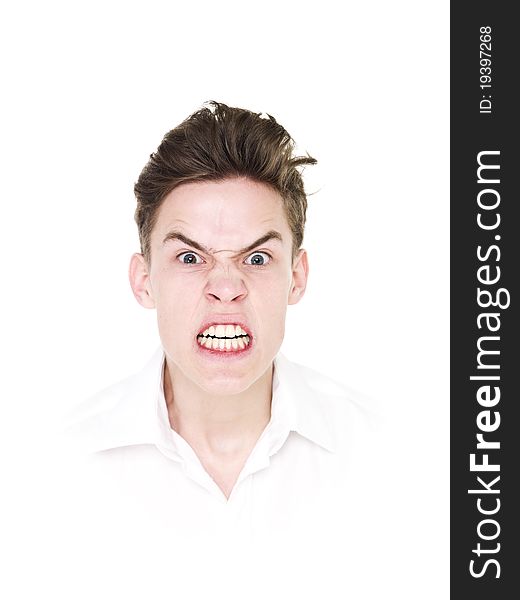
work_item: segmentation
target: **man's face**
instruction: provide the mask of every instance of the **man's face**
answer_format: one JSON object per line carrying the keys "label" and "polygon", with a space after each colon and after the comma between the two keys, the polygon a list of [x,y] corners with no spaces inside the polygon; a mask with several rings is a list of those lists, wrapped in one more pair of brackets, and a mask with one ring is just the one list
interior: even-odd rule
{"label": "man's face", "polygon": [[243,178],[233,178],[218,182],[199,182],[180,185],[167,196],[160,207],[151,237],[151,264],[147,266],[141,254],[133,255],[130,270],[130,277],[135,296],[143,306],[157,310],[159,332],[172,377],[184,376],[206,391],[215,394],[234,394],[246,390],[269,369],[283,339],[287,305],[296,303],[303,295],[307,277],[307,257],[303,250],[292,260],[292,238],[280,195],[266,185]]}

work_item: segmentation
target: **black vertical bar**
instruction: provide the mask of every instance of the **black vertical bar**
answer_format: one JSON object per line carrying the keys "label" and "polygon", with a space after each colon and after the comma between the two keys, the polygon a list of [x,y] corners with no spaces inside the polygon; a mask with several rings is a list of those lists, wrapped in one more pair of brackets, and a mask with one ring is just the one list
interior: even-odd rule
{"label": "black vertical bar", "polygon": [[[451,598],[499,600],[520,597],[520,542],[518,538],[518,514],[520,510],[520,386],[516,379],[520,369],[518,312],[520,267],[520,185],[518,98],[520,32],[518,22],[513,15],[514,3],[473,1],[451,3],[451,414]],[[479,154],[481,163],[498,168],[482,168],[478,178]],[[471,470],[470,458],[473,453],[476,470]],[[484,470],[486,459],[492,468],[501,470]],[[496,305],[485,306],[491,299]],[[478,361],[479,342],[482,353]]]}

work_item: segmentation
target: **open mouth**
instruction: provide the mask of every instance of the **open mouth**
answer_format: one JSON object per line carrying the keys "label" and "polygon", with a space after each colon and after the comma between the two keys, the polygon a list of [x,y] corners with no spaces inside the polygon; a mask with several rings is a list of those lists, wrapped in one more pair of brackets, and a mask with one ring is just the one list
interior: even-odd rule
{"label": "open mouth", "polygon": [[232,324],[217,324],[209,327],[197,335],[197,341],[199,345],[207,349],[223,352],[239,352],[246,349],[250,345],[251,337],[240,325]]}

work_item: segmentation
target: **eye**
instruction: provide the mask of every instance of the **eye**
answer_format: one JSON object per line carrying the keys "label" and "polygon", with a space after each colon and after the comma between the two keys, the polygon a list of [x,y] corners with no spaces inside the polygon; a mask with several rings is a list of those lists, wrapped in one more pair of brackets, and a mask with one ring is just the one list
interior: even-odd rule
{"label": "eye", "polygon": [[184,264],[201,264],[204,262],[202,258],[200,256],[193,252],[185,252],[177,256],[177,259]]}
{"label": "eye", "polygon": [[254,252],[246,258],[244,262],[247,264],[257,266],[264,266],[270,262],[271,258],[267,253],[263,252]]}

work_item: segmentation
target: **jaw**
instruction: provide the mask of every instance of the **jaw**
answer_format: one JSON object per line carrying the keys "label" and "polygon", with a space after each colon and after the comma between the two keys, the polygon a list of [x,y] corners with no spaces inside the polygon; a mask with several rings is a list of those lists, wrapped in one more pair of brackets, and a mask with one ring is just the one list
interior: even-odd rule
{"label": "jaw", "polygon": [[203,347],[198,339],[210,326],[192,334],[191,348],[187,351],[174,342],[168,362],[175,388],[182,391],[183,396],[197,396],[201,395],[219,397],[245,395],[249,389],[251,393],[262,380],[272,372],[273,361],[280,344],[275,344],[274,348],[266,347],[260,339],[256,338],[249,328],[242,327],[247,332],[252,334],[249,345],[242,350],[230,351]]}

